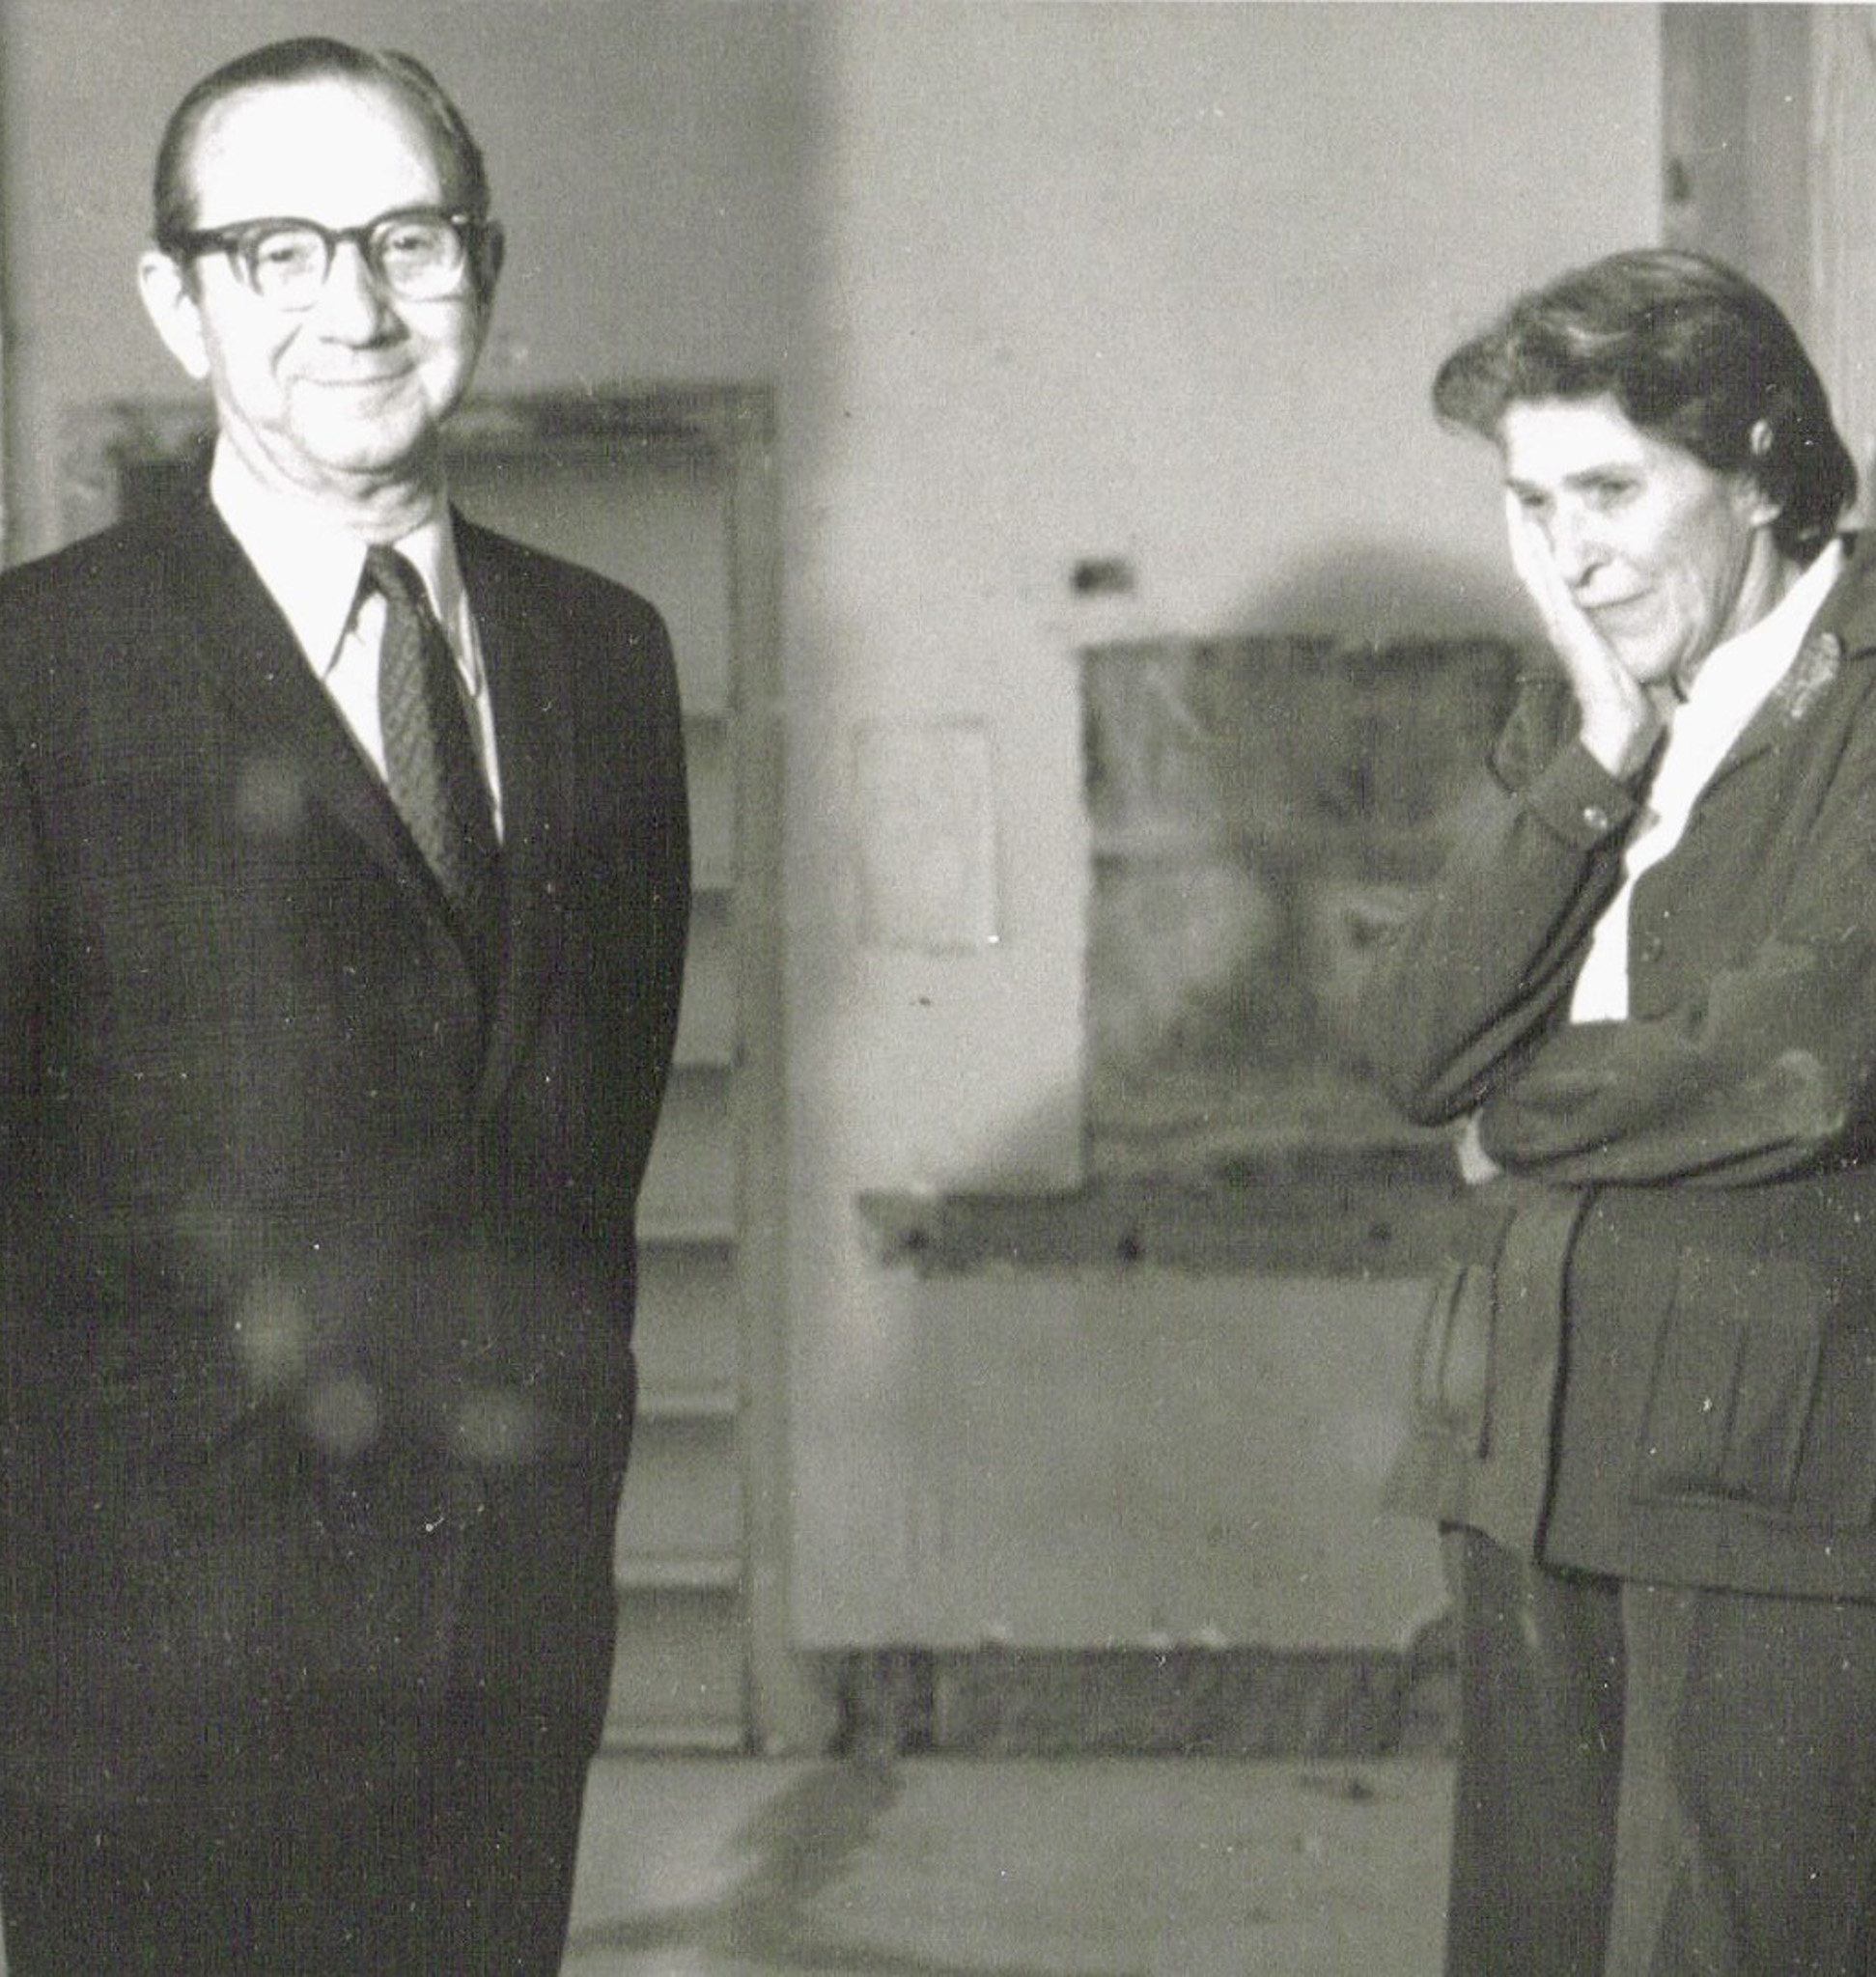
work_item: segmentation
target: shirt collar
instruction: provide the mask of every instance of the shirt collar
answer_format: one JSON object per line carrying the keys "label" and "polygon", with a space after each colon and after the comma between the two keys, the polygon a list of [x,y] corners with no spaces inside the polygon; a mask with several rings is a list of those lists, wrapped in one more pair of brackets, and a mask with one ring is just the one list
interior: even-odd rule
{"label": "shirt collar", "polygon": [[1750,627],[1716,647],[1696,674],[1678,720],[1697,707],[1702,721],[1750,716],[1789,670],[1804,641],[1805,635],[1842,570],[1846,555],[1840,541],[1833,541],[1808,566],[1771,611]]}
{"label": "shirt collar", "polygon": [[[286,617],[309,661],[322,678],[331,672],[352,617],[367,545],[363,539],[334,524],[315,504],[283,495],[262,483],[230,446],[217,444],[209,482],[212,502]],[[480,693],[481,678],[475,639],[465,635],[466,600],[446,503],[435,514],[392,544],[420,572],[440,624],[446,628],[469,691]]]}

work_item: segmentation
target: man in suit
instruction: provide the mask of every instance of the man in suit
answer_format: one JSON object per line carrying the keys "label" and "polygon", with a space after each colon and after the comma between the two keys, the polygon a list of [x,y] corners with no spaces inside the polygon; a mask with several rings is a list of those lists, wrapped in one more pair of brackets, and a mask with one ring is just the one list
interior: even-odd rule
{"label": "man in suit", "polygon": [[473,525],[447,505],[438,431],[471,382],[503,259],[481,156],[454,105],[418,63],[303,39],[247,54],[196,86],[165,133],[141,294],[168,348],[212,394],[218,434],[207,487],[0,579],[0,1895],[12,1973],[550,1973],[560,1965],[585,1769],[602,1718],[615,1628],[610,1549],[632,1417],[633,1210],[672,1054],[688,898],[681,730],[665,629],[643,599]]}

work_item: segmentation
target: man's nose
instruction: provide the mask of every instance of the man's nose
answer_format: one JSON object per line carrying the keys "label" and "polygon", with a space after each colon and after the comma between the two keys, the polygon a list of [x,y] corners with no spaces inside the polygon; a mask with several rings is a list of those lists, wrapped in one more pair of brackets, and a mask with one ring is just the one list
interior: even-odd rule
{"label": "man's nose", "polygon": [[347,238],[336,243],[325,279],[312,312],[322,333],[349,341],[370,340],[379,335],[394,318],[385,290],[372,267],[360,243]]}

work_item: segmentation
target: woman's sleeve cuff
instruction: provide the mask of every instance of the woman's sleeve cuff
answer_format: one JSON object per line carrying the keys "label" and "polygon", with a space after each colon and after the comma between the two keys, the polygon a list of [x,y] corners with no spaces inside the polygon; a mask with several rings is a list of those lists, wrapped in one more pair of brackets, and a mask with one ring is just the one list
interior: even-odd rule
{"label": "woman's sleeve cuff", "polygon": [[1642,806],[1634,790],[1604,768],[1577,739],[1565,745],[1523,794],[1526,808],[1561,838],[1583,850],[1593,850],[1612,837],[1625,834]]}

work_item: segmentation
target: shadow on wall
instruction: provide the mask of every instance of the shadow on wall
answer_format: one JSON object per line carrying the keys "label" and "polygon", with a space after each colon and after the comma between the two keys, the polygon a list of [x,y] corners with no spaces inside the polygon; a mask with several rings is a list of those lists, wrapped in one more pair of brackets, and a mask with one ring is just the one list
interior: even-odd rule
{"label": "shadow on wall", "polygon": [[1351,1011],[1376,939],[1433,877],[1466,820],[1528,652],[1505,627],[1516,621],[1516,593],[1481,585],[1476,570],[1372,544],[1354,543],[1290,571],[1233,616],[1239,627],[1210,638],[1168,637],[1092,647],[1082,653],[1085,775],[1095,860],[1088,959],[1087,1076],[1091,1160],[1131,1171],[1215,1167],[1237,1155],[1289,1149],[1391,1149],[1418,1142],[1371,1088]]}
{"label": "shadow on wall", "polygon": [[1274,581],[1247,595],[1220,627],[1220,636],[1250,636],[1277,627],[1295,627],[1336,637],[1386,642],[1402,637],[1524,640],[1532,631],[1527,612],[1496,538],[1481,540],[1478,555],[1460,562],[1385,543],[1352,541],[1281,571]]}
{"label": "shadow on wall", "polygon": [[1206,641],[1164,639],[1090,648],[1082,655],[1087,793],[1093,839],[1086,1036],[1090,1150],[1125,1149],[1128,1165],[1214,1164],[1231,1149],[1401,1146],[1410,1135],[1368,1084],[1353,1008],[1377,938],[1432,877],[1466,821],[1526,655],[1507,640],[1471,635],[1353,638],[1311,630]]}
{"label": "shadow on wall", "polygon": [[[1355,1012],[1379,938],[1407,911],[1465,832],[1486,784],[1486,762],[1531,650],[1450,608],[1459,578],[1417,558],[1351,548],[1292,573],[1256,632],[1115,639],[1079,650],[1084,785],[1091,854],[1080,1103],[1087,1185],[1054,1202],[1055,1231],[1038,1229],[1035,1203],[1019,1203],[937,1239],[960,1256],[1114,1254],[1110,1242],[1211,1267],[1294,1267],[1387,1274],[1417,1267],[1452,1187],[1444,1137],[1407,1126],[1374,1085]],[[917,1245],[944,1216],[919,1204],[880,1216],[889,1241]],[[1143,1182],[1158,1189],[1137,1239],[1128,1234],[1137,1203],[1099,1189]],[[1361,577],[1359,629],[1347,595],[1328,608],[1331,588],[1350,570]],[[1167,1187],[1186,1186],[1175,1212]]]}

